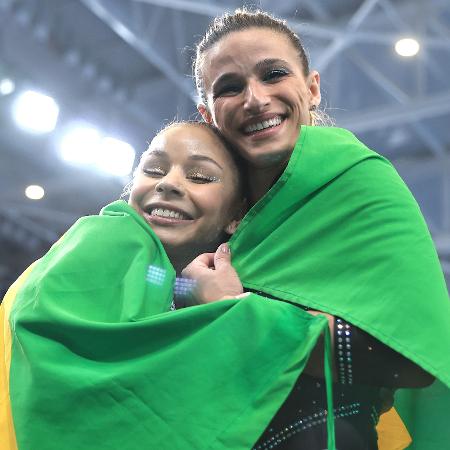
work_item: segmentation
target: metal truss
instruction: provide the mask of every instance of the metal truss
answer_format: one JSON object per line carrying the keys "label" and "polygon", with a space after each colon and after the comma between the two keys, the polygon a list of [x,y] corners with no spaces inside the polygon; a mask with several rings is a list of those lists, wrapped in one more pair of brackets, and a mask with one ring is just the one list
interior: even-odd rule
{"label": "metal truss", "polygon": [[[311,38],[318,38],[323,47],[315,48],[313,66],[324,72],[325,79],[331,65],[350,59],[377,88],[385,91],[386,97],[392,99],[384,105],[338,115],[338,124],[346,127],[359,134],[391,127],[408,126],[411,131],[423,144],[424,151],[440,161],[450,154],[450,139],[442,140],[424,125],[424,121],[450,114],[450,86],[440,92],[426,93],[425,79],[428,75],[442,79],[448,76],[439,70],[439,65],[430,54],[430,50],[442,51],[450,58],[450,29],[439,21],[439,10],[446,7],[445,3],[437,1],[426,3],[427,13],[421,19],[419,29],[413,18],[412,9],[420,7],[421,2],[378,0],[366,0],[361,2],[359,8],[333,20],[326,7],[317,2],[316,7],[291,2],[293,13],[296,7],[307,11],[314,19],[301,23],[294,17],[285,17],[293,28]],[[145,34],[138,31],[144,21],[151,19],[156,7],[189,14],[193,17],[213,17],[235,7],[227,7],[225,2],[208,2],[181,0],[132,0],[122,3],[120,14],[112,12],[117,2],[105,2],[101,0],[80,0],[134,48],[144,55],[150,64],[160,69],[176,88],[195,101],[195,97],[184,75],[189,68],[172,67],[158,51],[156,41],[147,40]],[[367,50],[381,45],[391,48],[396,37],[409,32],[417,35],[418,30],[427,60],[417,65],[415,77],[421,78],[415,96],[401,88],[398,82],[384,74],[383,70],[371,62],[371,51],[362,52],[362,44]],[[446,235],[450,232],[449,223],[442,223],[438,230]],[[139,25],[136,21],[136,8],[139,8]],[[343,85],[334,88],[344,92]],[[436,72],[427,75],[428,70]]]}

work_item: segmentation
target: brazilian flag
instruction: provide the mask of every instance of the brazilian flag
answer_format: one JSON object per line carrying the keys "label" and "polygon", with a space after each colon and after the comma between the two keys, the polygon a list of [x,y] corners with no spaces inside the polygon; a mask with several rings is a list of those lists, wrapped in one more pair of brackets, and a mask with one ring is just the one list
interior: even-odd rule
{"label": "brazilian flag", "polygon": [[[321,334],[328,331],[328,322],[323,316],[313,317],[294,305],[267,299],[254,294],[242,300],[227,300],[170,312],[175,274],[160,242],[143,219],[127,203],[118,201],[106,207],[100,215],[80,219],[47,254],[28,269],[10,289],[0,308],[0,449],[5,450],[116,450],[153,449],[157,450],[250,449],[285,399],[306,364],[310,352]],[[329,417],[329,448],[334,449],[333,419]],[[326,364],[330,402],[331,365]],[[330,362],[329,335],[326,359]]]}
{"label": "brazilian flag", "polygon": [[[328,327],[323,317],[314,318],[295,305],[302,305],[343,317],[418,364],[439,379],[430,389],[400,392],[398,410],[413,438],[413,450],[445,450],[450,439],[445,417],[450,406],[450,304],[438,257],[418,206],[391,164],[358,141],[350,132],[336,128],[303,127],[288,166],[271,190],[249,211],[231,241],[233,261],[246,288],[262,293],[239,301],[231,300],[170,312],[174,274],[159,242],[146,224],[129,206],[119,202],[105,209],[101,215],[80,220],[49,253],[26,272],[11,289],[0,309],[3,340],[0,371],[0,442],[20,450],[145,448],[166,449],[250,449],[289,393],[320,333]],[[381,417],[379,428],[381,450],[405,449],[408,439],[398,439],[402,431],[391,412]],[[332,424],[329,420],[329,449],[334,448]]]}

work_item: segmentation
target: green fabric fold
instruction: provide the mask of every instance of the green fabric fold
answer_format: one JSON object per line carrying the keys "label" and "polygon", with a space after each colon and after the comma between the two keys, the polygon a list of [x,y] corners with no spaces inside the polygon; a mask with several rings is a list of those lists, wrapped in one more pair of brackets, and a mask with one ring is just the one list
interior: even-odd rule
{"label": "green fabric fold", "polygon": [[[104,209],[101,215],[80,219],[66,234],[37,264],[18,292],[9,318],[12,332],[12,354],[10,374],[10,390],[12,413],[19,450],[94,449],[126,449],[155,448],[163,450],[214,449],[250,449],[291,390],[319,336],[328,327],[326,318],[311,316],[296,306],[267,299],[254,294],[243,300],[230,300],[168,312],[171,304],[174,272],[158,239],[139,215],[124,202],[117,202]],[[330,449],[334,449],[334,436],[329,436]]]}
{"label": "green fabric fold", "polygon": [[[447,289],[435,248],[417,203],[391,164],[357,140],[353,134],[343,129],[302,126],[300,136],[286,170],[272,188],[248,213],[230,242],[235,266],[245,287],[253,290],[339,316],[366,331],[436,376],[440,381],[424,391],[402,390],[396,402],[415,440],[412,448],[419,450],[445,450],[450,438],[448,427],[444,426],[442,412],[450,407],[450,305]],[[433,442],[433,446],[424,446],[424,442]]]}
{"label": "green fabric fold", "polygon": [[365,146],[346,130],[306,126],[301,128],[301,134],[287,168],[274,186],[248,213],[230,242],[233,256],[233,263],[246,287],[286,300],[340,316],[369,333],[415,362],[450,387],[450,304],[444,279],[435,248],[417,203],[391,164],[385,159]]}
{"label": "green fabric fold", "polygon": [[[266,196],[250,210],[231,241],[233,261],[245,286],[286,301],[275,301],[253,294],[243,301],[231,300],[170,312],[174,272],[156,236],[141,217],[124,202],[116,202],[105,209],[101,215],[81,219],[36,266],[17,294],[11,314],[12,352],[10,385],[12,410],[19,450],[68,448],[136,450],[149,442],[157,449],[250,449],[290,392],[321,332],[328,327],[325,318],[311,316],[288,301],[335,314],[363,329],[423,367],[450,386],[450,320],[448,294],[433,244],[416,202],[389,162],[360,143],[350,132],[335,128],[304,127],[287,169]],[[335,447],[330,432],[329,449]]]}

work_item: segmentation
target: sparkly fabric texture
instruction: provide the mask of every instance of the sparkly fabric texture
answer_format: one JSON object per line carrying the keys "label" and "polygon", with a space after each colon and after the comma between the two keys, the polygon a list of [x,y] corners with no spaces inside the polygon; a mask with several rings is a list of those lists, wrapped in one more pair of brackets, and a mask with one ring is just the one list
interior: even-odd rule
{"label": "sparkly fabric texture", "polygon": [[[326,422],[327,412],[326,407],[325,386],[323,380],[308,376],[302,375],[287,400],[253,448],[255,450],[277,449],[282,450],[322,450],[326,448]],[[380,394],[380,389],[360,386],[348,386],[337,383],[333,385],[334,409],[336,432],[336,449],[353,450],[377,450],[376,426],[381,403]]]}

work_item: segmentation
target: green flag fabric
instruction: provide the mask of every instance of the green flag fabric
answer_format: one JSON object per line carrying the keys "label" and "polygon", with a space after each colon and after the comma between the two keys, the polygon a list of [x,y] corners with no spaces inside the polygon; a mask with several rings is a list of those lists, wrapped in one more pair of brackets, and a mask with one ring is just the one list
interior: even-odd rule
{"label": "green flag fabric", "polygon": [[[357,140],[354,135],[343,129],[302,126],[299,139],[286,169],[270,191],[249,211],[231,240],[233,262],[246,288],[339,316],[364,330],[413,361],[435,376],[446,386],[450,386],[450,304],[444,278],[433,243],[417,203],[391,164]],[[410,431],[412,435],[420,422],[435,420],[440,413],[429,406],[417,412]],[[444,439],[448,430],[441,429],[440,447],[417,447],[418,450],[444,450],[450,441]],[[449,389],[440,389],[440,402],[450,408]]]}
{"label": "green flag fabric", "polygon": [[[328,321],[322,316],[314,317],[290,303],[275,301],[253,294],[242,300],[227,300],[170,312],[173,292],[174,271],[159,241],[145,221],[126,202],[115,202],[103,210],[101,215],[80,219],[49,252],[17,281],[0,307],[2,340],[0,375],[0,440],[2,450],[118,449],[131,450],[144,448],[161,450],[220,449],[250,449],[291,390],[320,334],[328,331]],[[333,421],[329,420],[329,448],[334,449]],[[329,390],[332,383],[329,363],[327,369]],[[328,347],[327,362],[331,361]]]}
{"label": "green flag fabric", "polygon": [[[245,287],[284,301],[274,301],[255,294],[242,301],[232,300],[170,312],[174,272],[157,238],[142,218],[123,202],[113,204],[100,215],[80,220],[49,253],[30,270],[0,307],[4,340],[0,389],[0,435],[22,450],[142,448],[150,438],[154,449],[250,449],[289,393],[319,335],[327,326],[324,317],[315,318],[296,307],[295,303],[338,315],[369,333],[426,369],[440,380],[431,390],[447,385],[439,393],[439,403],[449,408],[450,362],[450,311],[447,291],[433,243],[416,202],[390,163],[360,143],[350,132],[336,128],[304,127],[286,170],[269,192],[249,211],[231,241],[233,260]],[[430,425],[445,408],[434,410],[429,403],[402,394],[402,412],[414,438],[418,429],[421,443]],[[448,442],[436,437],[432,448],[414,446],[414,450],[443,450]]]}
{"label": "green flag fabric", "polygon": [[425,389],[416,390],[408,389],[400,389],[396,394],[395,406],[404,421],[406,427],[410,430],[413,435],[413,441],[411,445],[408,449],[413,450],[448,450],[450,439],[450,430],[449,423],[450,415],[449,411],[450,407],[450,397],[448,388],[442,382],[435,382],[432,386]]}

